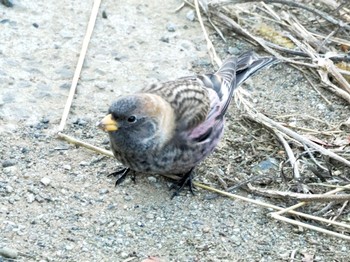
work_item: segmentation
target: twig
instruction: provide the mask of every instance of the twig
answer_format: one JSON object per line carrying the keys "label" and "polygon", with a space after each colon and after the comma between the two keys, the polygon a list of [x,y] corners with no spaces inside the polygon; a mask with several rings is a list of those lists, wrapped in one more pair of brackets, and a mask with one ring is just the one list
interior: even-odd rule
{"label": "twig", "polygon": [[[335,25],[337,25],[348,30],[350,30],[350,26],[338,19],[337,19],[330,15],[324,12],[317,9],[315,9],[309,6],[307,6],[299,2],[286,0],[263,0],[264,3],[277,3],[285,5],[287,5],[303,9],[317,15],[321,17],[327,21]],[[256,0],[244,0],[246,1],[241,1],[244,2],[256,2]]]}
{"label": "twig", "polygon": [[350,161],[336,154],[331,151],[324,148],[306,138],[276,122],[266,116],[258,112],[248,111],[250,118],[256,122],[260,123],[267,127],[274,128],[291,137],[303,144],[305,144],[314,149],[318,151],[324,155],[326,155],[344,164],[345,165],[350,167]]}
{"label": "twig", "polygon": [[194,0],[196,13],[204,35],[205,39],[206,39],[208,51],[211,59],[212,64],[214,64],[214,60],[219,67],[222,63],[221,59],[217,56],[215,49],[210,39],[203,23],[202,17],[199,8],[198,0]]}
{"label": "twig", "polygon": [[93,30],[97,16],[97,15],[101,1],[102,0],[94,0],[94,2],[91,13],[85,36],[83,42],[78,61],[73,78],[71,85],[69,94],[66,103],[61,120],[58,130],[60,133],[64,129],[68,116],[74,96],[82,68],[83,64],[87,51],[87,50]]}
{"label": "twig", "polygon": [[[281,143],[285,150],[288,157],[293,170],[293,174],[296,181],[301,182],[301,177],[299,171],[299,165],[297,159],[296,159],[292,150],[287,142],[284,138],[282,134],[278,131],[274,129],[273,130],[273,131]],[[306,188],[303,187],[303,192],[307,192]]]}
{"label": "twig", "polygon": [[328,105],[332,105],[332,103],[319,91],[311,80],[306,74],[306,73],[303,72],[304,78],[308,81],[311,86],[324,100]]}
{"label": "twig", "polygon": [[329,172],[329,170],[328,169],[324,167],[320,164],[318,162],[315,158],[311,151],[310,151],[309,147],[304,144],[303,143],[304,148],[311,159],[316,165],[317,166],[321,169],[326,171]]}
{"label": "twig", "polygon": [[350,194],[331,195],[323,194],[305,194],[290,192],[286,192],[274,190],[259,189],[250,185],[249,184],[249,189],[253,192],[254,192],[273,198],[278,198],[294,200],[302,201],[307,202],[328,202],[332,201],[341,202],[350,200]]}
{"label": "twig", "polygon": [[82,146],[93,151],[103,154],[108,156],[113,157],[113,153],[110,151],[103,149],[100,148],[92,145],[88,143],[81,141],[70,136],[66,135],[62,133],[58,133],[58,138],[65,140],[70,143],[80,146]]}
{"label": "twig", "polygon": [[347,205],[348,205],[349,201],[345,201],[340,209],[337,214],[337,215],[332,218],[332,221],[335,221],[342,213]]}
{"label": "twig", "polygon": [[332,231],[316,226],[308,224],[298,221],[288,218],[282,216],[275,213],[270,213],[270,214],[273,218],[299,226],[317,231],[322,233],[340,238],[347,240],[350,240],[350,237],[346,235],[345,235]]}

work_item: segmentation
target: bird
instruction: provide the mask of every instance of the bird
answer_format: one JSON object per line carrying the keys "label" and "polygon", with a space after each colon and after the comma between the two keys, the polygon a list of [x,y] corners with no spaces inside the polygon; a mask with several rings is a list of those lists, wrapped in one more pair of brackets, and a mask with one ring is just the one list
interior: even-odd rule
{"label": "bird", "polygon": [[175,80],[161,83],[153,83],[132,94],[124,95],[116,98],[109,107],[107,115],[96,125],[109,134],[111,149],[115,157],[125,168],[111,174],[117,177],[116,185],[120,184],[131,170],[137,173],[169,175],[175,175],[180,177],[176,186],[177,190],[173,193],[172,198],[178,195],[181,190],[187,185],[193,194],[193,186],[192,181],[194,168],[209,155],[213,152],[224,132],[225,115],[234,96],[234,92],[241,84],[255,73],[276,61],[276,57],[260,57],[253,50],[237,56],[232,56],[225,60],[216,72],[179,78]]}

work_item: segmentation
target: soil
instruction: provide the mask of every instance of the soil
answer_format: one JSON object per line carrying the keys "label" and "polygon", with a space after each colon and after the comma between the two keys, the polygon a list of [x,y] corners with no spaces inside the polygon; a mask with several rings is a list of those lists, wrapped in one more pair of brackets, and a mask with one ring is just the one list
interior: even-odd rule
{"label": "soil", "polygon": [[[117,169],[119,165],[116,160],[57,139],[56,132],[66,101],[93,1],[15,1],[11,9],[0,4],[0,157],[2,165],[0,175],[0,248],[8,248],[19,251],[14,261],[141,261],[152,255],[161,261],[289,261],[293,253],[298,261],[349,261],[349,243],[343,240],[300,228],[275,220],[269,216],[270,210],[245,202],[218,196],[198,188],[194,197],[187,191],[171,200],[170,181],[162,177],[138,174],[134,183],[129,177],[120,186],[114,187],[115,178],[106,176]],[[78,88],[64,133],[108,150],[108,136],[94,126],[103,117],[113,99],[119,95],[134,92],[146,84],[214,70],[207,55],[207,46],[198,22],[192,19],[191,10],[188,6],[175,13],[182,0],[161,1],[106,1],[102,3],[79,82]],[[241,87],[251,93],[251,101],[258,110],[272,117],[285,116],[283,120],[317,129],[323,126],[336,126],[346,121],[349,116],[349,105],[322,89],[332,103],[332,108],[305,81],[301,72],[284,64],[278,64],[256,75]],[[217,173],[233,184],[257,174],[263,162],[283,161],[285,156],[278,142],[269,132],[246,120],[242,111],[233,104],[228,115],[225,136],[216,151],[197,168],[195,180],[221,188]],[[225,43],[214,32],[211,35],[221,58],[256,48],[234,36]],[[266,202],[271,200],[239,190],[235,193]],[[273,167],[267,171],[280,175],[278,168]],[[323,120],[329,124],[320,124],[315,118]],[[280,207],[294,204],[279,202]],[[280,180],[275,186],[286,187]],[[267,152],[266,140],[270,145]],[[0,256],[0,261],[8,260]]]}

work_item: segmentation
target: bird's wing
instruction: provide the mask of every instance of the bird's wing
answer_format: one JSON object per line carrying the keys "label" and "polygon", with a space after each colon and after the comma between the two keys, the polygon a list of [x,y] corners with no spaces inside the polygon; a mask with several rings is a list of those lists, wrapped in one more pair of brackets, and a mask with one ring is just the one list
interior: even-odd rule
{"label": "bird's wing", "polygon": [[141,92],[155,94],[161,97],[170,104],[174,111],[175,116],[176,128],[179,130],[190,130],[197,126],[205,120],[210,110],[210,102],[207,89],[194,77],[186,77],[175,80],[163,83],[152,84],[142,90]]}
{"label": "bird's wing", "polygon": [[277,60],[273,57],[260,57],[253,52],[247,52],[238,57],[231,57],[226,60],[215,74],[206,74],[198,76],[198,78],[208,90],[210,104],[210,108],[206,119],[191,131],[190,136],[197,141],[202,141],[207,138],[211,139],[209,134],[222,124],[223,118],[232,100],[235,89],[247,79],[255,73],[266,66]]}

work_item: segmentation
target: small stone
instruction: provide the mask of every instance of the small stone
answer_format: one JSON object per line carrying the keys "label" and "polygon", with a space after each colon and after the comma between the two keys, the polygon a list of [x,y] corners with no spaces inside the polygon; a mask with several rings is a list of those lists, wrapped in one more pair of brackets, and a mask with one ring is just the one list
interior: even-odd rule
{"label": "small stone", "polygon": [[236,47],[229,47],[228,49],[228,53],[232,55],[236,55],[240,53],[241,52],[240,49],[239,49]]}
{"label": "small stone", "polygon": [[176,25],[170,22],[168,23],[167,23],[166,27],[169,33],[170,32],[175,32],[176,30]]}
{"label": "small stone", "polygon": [[210,231],[210,227],[205,227],[202,229],[203,233],[209,233]]}
{"label": "small stone", "polygon": [[107,19],[108,18],[107,15],[106,11],[104,9],[102,12],[102,18]]}
{"label": "small stone", "polygon": [[191,11],[187,12],[186,17],[189,21],[193,22],[195,18],[195,15],[194,10],[189,10]]}
{"label": "small stone", "polygon": [[152,213],[148,213],[146,216],[147,219],[154,219],[154,215]]}
{"label": "small stone", "polygon": [[153,184],[157,182],[157,179],[154,177],[152,176],[150,176],[147,178],[150,184],[151,182]]}
{"label": "small stone", "polygon": [[120,252],[122,253],[120,254],[121,258],[125,259],[126,258],[129,256],[128,253],[124,252]]}
{"label": "small stone", "polygon": [[59,87],[63,89],[69,89],[71,86],[71,84],[67,83],[65,83],[59,86]]}
{"label": "small stone", "polygon": [[16,163],[17,161],[13,159],[7,159],[9,160],[4,160],[2,163],[2,167],[4,167],[4,168],[16,165]]}
{"label": "small stone", "polygon": [[169,43],[169,37],[162,36],[160,39],[160,41],[165,43]]}
{"label": "small stone", "polygon": [[36,195],[38,196],[35,196],[35,200],[40,203],[43,203],[44,202],[44,198],[40,196]]}
{"label": "small stone", "polygon": [[78,164],[81,166],[89,166],[90,165],[89,162],[85,161],[82,161]]}
{"label": "small stone", "polygon": [[133,196],[128,195],[124,196],[124,200],[129,201],[130,201],[134,198],[131,197]]}
{"label": "small stone", "polygon": [[99,190],[99,194],[102,195],[109,193],[109,190],[105,188],[103,188]]}
{"label": "small stone", "polygon": [[71,166],[67,164],[68,165],[63,165],[63,168],[66,170],[70,171],[71,170]]}
{"label": "small stone", "polygon": [[32,27],[38,28],[40,26],[36,23],[31,24],[34,26]]}
{"label": "small stone", "polygon": [[3,168],[3,170],[4,174],[13,175],[14,175],[18,172],[18,168],[15,166],[8,166],[10,167]]}
{"label": "small stone", "polygon": [[50,178],[46,177],[43,177],[40,182],[45,186],[48,186],[51,182]]}
{"label": "small stone", "polygon": [[13,192],[13,188],[11,186],[7,185],[5,189],[7,193],[12,193]]}
{"label": "small stone", "polygon": [[18,251],[14,249],[6,247],[2,247],[4,248],[0,248],[0,256],[5,257],[3,258],[7,258],[16,259],[18,256]]}
{"label": "small stone", "polygon": [[34,202],[35,198],[34,194],[29,193],[26,198],[27,202],[27,203],[31,203]]}
{"label": "small stone", "polygon": [[108,145],[110,141],[109,138],[105,138],[102,143],[104,145]]}
{"label": "small stone", "polygon": [[40,122],[44,124],[48,124],[50,121],[48,118],[44,117],[43,117]]}
{"label": "small stone", "polygon": [[1,4],[2,4],[7,7],[13,7],[13,5],[12,0],[1,0]]}
{"label": "small stone", "polygon": [[74,120],[73,123],[74,124],[76,124],[80,126],[86,126],[88,124],[88,120],[86,119],[80,118],[78,118]]}

